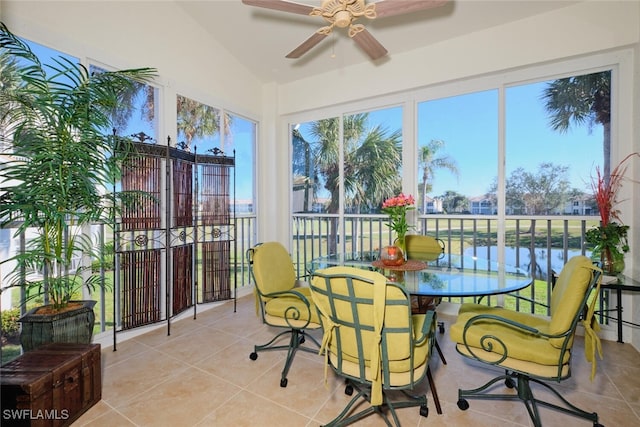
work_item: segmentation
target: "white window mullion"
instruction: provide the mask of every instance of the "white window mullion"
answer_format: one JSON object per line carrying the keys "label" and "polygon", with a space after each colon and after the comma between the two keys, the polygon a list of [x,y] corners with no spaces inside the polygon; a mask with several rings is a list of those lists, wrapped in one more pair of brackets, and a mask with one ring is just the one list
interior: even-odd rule
{"label": "white window mullion", "polygon": [[505,88],[502,84],[498,89],[498,178],[497,187],[498,219],[497,223],[498,227],[497,234],[497,261],[501,263],[505,263],[505,246],[506,208],[506,158],[505,154],[506,150],[506,131],[505,126],[506,122],[505,117],[506,108],[505,103]]}
{"label": "white window mullion", "polygon": [[345,197],[344,172],[344,162],[345,158],[344,153],[344,115],[339,115],[339,184],[339,207],[338,232],[341,237],[339,245],[339,252],[344,254],[346,252],[345,225],[345,205],[344,201]]}

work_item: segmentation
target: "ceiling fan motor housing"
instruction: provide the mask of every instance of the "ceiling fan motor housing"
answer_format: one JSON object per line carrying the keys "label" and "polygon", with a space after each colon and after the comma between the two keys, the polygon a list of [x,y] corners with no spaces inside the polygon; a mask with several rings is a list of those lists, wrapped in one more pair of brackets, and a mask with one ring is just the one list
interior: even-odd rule
{"label": "ceiling fan motor housing", "polygon": [[334,16],[334,22],[337,27],[341,28],[345,28],[351,24],[352,18],[351,13],[345,10],[337,12]]}

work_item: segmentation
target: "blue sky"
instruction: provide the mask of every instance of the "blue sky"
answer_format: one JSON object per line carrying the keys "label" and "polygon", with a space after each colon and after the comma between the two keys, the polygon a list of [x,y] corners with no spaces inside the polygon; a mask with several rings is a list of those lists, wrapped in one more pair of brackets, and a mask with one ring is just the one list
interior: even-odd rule
{"label": "blue sky", "polygon": [[[418,142],[421,147],[436,138],[445,142],[440,154],[455,159],[459,172],[459,178],[445,169],[436,170],[431,196],[441,195],[450,189],[469,196],[482,195],[487,191],[497,173],[498,161],[498,90],[490,90],[447,98],[425,101],[418,106]],[[543,102],[540,98],[546,83],[540,82],[506,89],[506,172],[508,177],[515,168],[521,167],[530,172],[535,172],[541,163],[546,162],[569,166],[569,178],[571,186],[586,191],[590,191],[590,177],[595,171],[595,166],[602,163],[602,126],[596,125],[590,134],[587,126],[573,127],[565,134],[554,131],[548,126],[548,118]]]}
{"label": "blue sky", "polygon": [[[459,181],[447,170],[436,171],[432,195],[439,195],[452,188],[468,196],[485,194],[497,173],[498,157],[498,90],[493,90],[426,102],[419,107],[419,127],[425,131],[419,133],[419,143],[423,144],[432,139],[442,139],[445,143],[442,151],[456,160],[460,174]],[[590,176],[595,172],[595,164],[602,164],[602,126],[595,126],[591,135],[586,125],[572,128],[565,134],[554,131],[548,126],[548,119],[541,96],[546,83],[535,83],[506,89],[506,142],[505,161],[507,177],[517,168],[521,167],[530,172],[535,172],[541,163],[546,162],[569,166],[569,178],[571,186],[586,191],[590,191]]]}
{"label": "blue sky", "polygon": [[[497,174],[498,166],[498,90],[489,90],[423,102],[418,105],[418,143],[421,147],[436,138],[445,142],[439,154],[454,158],[459,171],[459,178],[445,169],[436,170],[431,196],[439,196],[451,189],[468,196],[480,196],[486,193]],[[571,186],[590,193],[590,176],[595,173],[595,165],[602,165],[602,126],[596,125],[590,134],[586,124],[580,127],[573,127],[565,134],[554,131],[548,126],[548,119],[541,96],[546,83],[540,82],[506,89],[506,172],[508,177],[518,166],[534,174],[541,163],[546,162],[569,166],[568,178]],[[402,127],[402,107],[369,112],[370,128],[379,123],[390,132]],[[299,128],[305,134],[308,123]],[[305,139],[314,140],[310,135],[305,135]],[[420,170],[417,175],[419,180],[422,175]]]}

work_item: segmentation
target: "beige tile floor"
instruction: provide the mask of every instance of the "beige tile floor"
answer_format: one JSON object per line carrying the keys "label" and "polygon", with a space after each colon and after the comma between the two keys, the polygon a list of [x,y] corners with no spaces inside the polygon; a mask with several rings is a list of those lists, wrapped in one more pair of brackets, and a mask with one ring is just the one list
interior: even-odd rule
{"label": "beige tile floor", "polygon": [[[256,316],[252,296],[239,298],[235,314],[231,302],[197,314],[197,319],[189,318],[172,323],[171,336],[162,328],[119,343],[115,352],[110,348],[103,348],[103,399],[75,422],[73,426],[318,426],[331,420],[347,403],[343,382],[331,373],[325,387],[323,357],[299,351],[290,372],[287,388],[279,387],[284,352],[261,352],[256,362],[249,359],[254,344],[266,342],[274,332],[262,325]],[[603,342],[605,357],[599,362],[596,380],[589,382],[590,367],[583,358],[582,339],[578,339],[573,366],[573,377],[560,386],[568,398],[580,407],[599,413],[601,423],[607,427],[640,426],[640,354],[629,344]],[[458,387],[473,388],[484,383],[494,372],[469,362],[458,356],[446,333],[437,337],[449,364],[444,365],[434,353],[431,364],[444,413],[439,415],[428,392],[430,412],[428,418],[420,417],[417,408],[407,408],[400,411],[402,426],[467,426],[472,427],[531,426],[523,403],[471,400],[468,411],[460,411],[456,404]],[[543,426],[548,427],[591,426],[590,422],[542,408]],[[385,425],[376,414],[357,424],[363,426]],[[440,319],[450,324],[455,318],[441,314]],[[426,382],[420,387],[428,390]]]}

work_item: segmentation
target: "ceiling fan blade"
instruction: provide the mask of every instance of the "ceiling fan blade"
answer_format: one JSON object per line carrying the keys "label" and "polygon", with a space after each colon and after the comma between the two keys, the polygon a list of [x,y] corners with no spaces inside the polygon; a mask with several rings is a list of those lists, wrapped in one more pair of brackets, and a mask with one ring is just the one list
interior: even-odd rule
{"label": "ceiling fan blade", "polygon": [[286,58],[298,58],[300,57],[323,40],[328,34],[324,34],[316,32],[310,37],[288,54],[287,53]]}
{"label": "ceiling fan blade", "polygon": [[359,47],[365,51],[370,57],[373,60],[379,59],[387,54],[388,52],[377,39],[374,38],[368,30],[363,29],[352,36],[353,40],[357,43]]}
{"label": "ceiling fan blade", "polygon": [[308,5],[285,0],[242,0],[242,3],[251,6],[259,7],[293,13],[305,15],[309,15],[314,8]]}
{"label": "ceiling fan blade", "polygon": [[382,0],[375,3],[376,18],[379,18],[397,15],[411,13],[427,9],[441,6],[448,2],[448,0]]}

